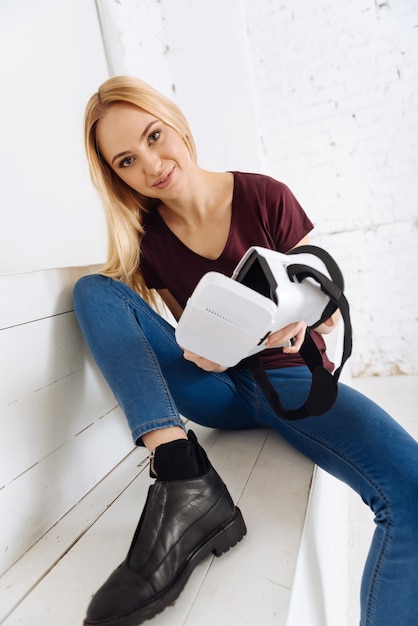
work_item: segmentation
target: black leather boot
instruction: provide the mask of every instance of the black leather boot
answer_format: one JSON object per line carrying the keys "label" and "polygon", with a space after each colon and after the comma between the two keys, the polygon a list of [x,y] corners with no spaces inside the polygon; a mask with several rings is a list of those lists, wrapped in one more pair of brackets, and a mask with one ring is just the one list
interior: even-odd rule
{"label": "black leather boot", "polygon": [[[212,553],[219,556],[240,541],[247,531],[240,511],[234,504],[223,482],[211,465],[193,433],[189,431],[189,442],[195,446],[199,458],[198,465],[207,471],[196,478],[174,480],[158,480],[150,487],[145,505],[126,559],[112,574],[94,596],[88,608],[84,626],[136,626],[158,614],[175,601],[196,565],[204,558]],[[154,470],[158,477],[158,447]]]}

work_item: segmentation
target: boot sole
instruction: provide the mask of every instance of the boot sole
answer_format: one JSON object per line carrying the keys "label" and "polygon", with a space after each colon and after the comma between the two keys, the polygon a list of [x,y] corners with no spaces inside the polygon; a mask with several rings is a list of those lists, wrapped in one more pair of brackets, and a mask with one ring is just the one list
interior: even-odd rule
{"label": "boot sole", "polygon": [[184,587],[192,572],[198,564],[201,561],[211,553],[218,557],[236,545],[245,535],[247,531],[240,509],[236,506],[234,515],[229,522],[219,529],[197,549],[192,553],[180,574],[170,587],[163,591],[150,603],[144,606],[132,613],[114,619],[97,622],[97,621],[84,620],[84,626],[138,626],[144,622],[156,616],[169,606],[174,604]]}

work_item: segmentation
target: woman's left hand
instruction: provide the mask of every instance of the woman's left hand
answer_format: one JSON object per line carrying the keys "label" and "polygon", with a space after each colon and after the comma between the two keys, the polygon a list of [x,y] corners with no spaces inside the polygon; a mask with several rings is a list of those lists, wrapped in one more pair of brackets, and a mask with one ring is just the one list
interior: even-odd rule
{"label": "woman's left hand", "polygon": [[287,354],[293,354],[298,353],[304,341],[307,327],[307,323],[302,320],[291,324],[271,334],[266,341],[266,347],[269,348],[284,346],[282,351]]}
{"label": "woman's left hand", "polygon": [[183,355],[185,359],[194,363],[199,367],[204,370],[210,372],[220,373],[226,371],[227,367],[216,363],[187,350],[184,350]]}

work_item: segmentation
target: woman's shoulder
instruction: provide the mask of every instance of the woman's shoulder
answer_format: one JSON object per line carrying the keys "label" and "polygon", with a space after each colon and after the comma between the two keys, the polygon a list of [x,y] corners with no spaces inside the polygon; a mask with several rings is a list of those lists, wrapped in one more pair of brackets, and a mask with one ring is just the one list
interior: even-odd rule
{"label": "woman's shoulder", "polygon": [[281,181],[276,179],[269,175],[250,172],[233,171],[234,179],[234,188],[235,196],[241,200],[247,199],[250,203],[255,199],[263,205],[269,205],[284,202],[294,198],[293,194],[287,185]]}
{"label": "woman's shoulder", "polygon": [[247,187],[252,187],[257,189],[272,190],[283,193],[287,193],[290,191],[287,185],[283,182],[269,175],[260,173],[252,172],[232,171],[235,183]]}

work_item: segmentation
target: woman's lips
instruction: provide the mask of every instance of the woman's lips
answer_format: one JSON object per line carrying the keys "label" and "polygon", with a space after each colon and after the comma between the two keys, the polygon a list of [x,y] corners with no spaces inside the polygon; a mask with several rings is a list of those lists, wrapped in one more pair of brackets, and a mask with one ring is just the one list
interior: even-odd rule
{"label": "woman's lips", "polygon": [[167,187],[171,182],[175,168],[176,167],[172,167],[171,169],[162,176],[156,180],[156,182],[152,186],[159,189],[163,189]]}

